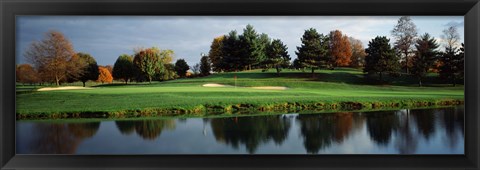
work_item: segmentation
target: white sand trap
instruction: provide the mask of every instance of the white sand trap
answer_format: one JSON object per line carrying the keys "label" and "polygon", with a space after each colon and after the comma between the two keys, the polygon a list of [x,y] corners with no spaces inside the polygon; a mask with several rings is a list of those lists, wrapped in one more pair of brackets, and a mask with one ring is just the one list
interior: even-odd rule
{"label": "white sand trap", "polygon": [[88,89],[92,89],[94,88],[87,87],[71,86],[66,86],[62,87],[51,87],[41,88],[36,91],[47,91],[62,90],[77,90]]}
{"label": "white sand trap", "polygon": [[228,87],[228,85],[219,84],[215,83],[210,83],[202,85],[204,87]]}
{"label": "white sand trap", "polygon": [[254,89],[270,90],[285,90],[289,89],[287,87],[279,86],[261,86],[257,87],[250,87]]}
{"label": "white sand trap", "polygon": [[[279,86],[266,86],[250,87],[241,87],[237,86],[237,87],[242,88],[248,88],[264,90],[285,90],[289,89],[287,87]],[[233,86],[220,84],[214,83],[210,83],[202,85],[204,87],[235,87]]]}

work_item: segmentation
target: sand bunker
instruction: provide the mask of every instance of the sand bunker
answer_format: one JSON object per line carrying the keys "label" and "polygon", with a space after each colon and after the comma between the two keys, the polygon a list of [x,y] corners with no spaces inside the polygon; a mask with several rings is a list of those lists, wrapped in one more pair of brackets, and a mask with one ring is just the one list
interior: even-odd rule
{"label": "sand bunker", "polygon": [[256,89],[271,90],[286,90],[287,88],[288,87],[278,86],[260,86],[258,87],[252,87],[250,88]]}
{"label": "sand bunker", "polygon": [[228,87],[228,85],[219,84],[215,83],[207,83],[209,84],[204,84],[203,87]]}
{"label": "sand bunker", "polygon": [[[254,89],[269,90],[284,90],[288,89],[287,87],[279,86],[260,86],[256,87],[240,87],[243,88],[250,88]],[[204,84],[203,87],[232,87],[234,86],[220,84],[214,83],[207,83],[209,84]]]}
{"label": "sand bunker", "polygon": [[94,88],[87,87],[71,86],[66,86],[62,87],[51,87],[41,88],[36,91],[47,91],[62,90],[75,90],[88,89],[92,89]]}

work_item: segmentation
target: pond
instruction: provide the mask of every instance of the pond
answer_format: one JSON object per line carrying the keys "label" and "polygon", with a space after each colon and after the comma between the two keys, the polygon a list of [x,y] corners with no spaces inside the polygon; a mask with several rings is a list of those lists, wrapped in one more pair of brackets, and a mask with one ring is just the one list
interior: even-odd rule
{"label": "pond", "polygon": [[72,121],[67,123],[56,121],[18,121],[16,126],[17,154],[464,154],[464,105],[455,107],[427,109],[408,109],[388,111],[323,113],[313,114],[292,114],[232,117],[224,118],[182,118],[170,119],[122,120],[117,121],[109,120],[93,122]]}

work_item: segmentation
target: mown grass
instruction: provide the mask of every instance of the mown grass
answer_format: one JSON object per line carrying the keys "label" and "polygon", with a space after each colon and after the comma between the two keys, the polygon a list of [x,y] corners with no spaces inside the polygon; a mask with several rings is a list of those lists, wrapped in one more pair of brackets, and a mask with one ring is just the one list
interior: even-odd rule
{"label": "mown grass", "polygon": [[[399,77],[397,81],[389,85],[367,82],[361,71],[353,69],[338,69],[334,70],[320,70],[314,78],[308,73],[304,73],[300,71],[285,70],[279,75],[273,72],[262,72],[258,70],[236,73],[222,73],[200,78],[186,79],[179,79],[171,81],[148,83],[140,83],[99,85],[93,90],[48,91],[29,93],[22,93],[17,95],[17,114],[21,118],[38,117],[61,117],[64,113],[74,117],[87,114],[95,114],[108,117],[113,116],[140,117],[138,116],[205,115],[206,111],[220,114],[247,111],[305,110],[364,109],[374,109],[380,107],[400,107],[433,106],[454,104],[463,101],[464,93],[463,86],[452,87],[446,84],[439,84],[440,80],[434,75],[428,76],[425,87],[418,87],[413,79],[406,77]],[[262,90],[247,88],[253,86],[286,86],[288,90]],[[201,87],[207,83],[217,83],[231,85],[237,85],[237,87]],[[233,79],[234,75],[238,77],[236,81]]]}

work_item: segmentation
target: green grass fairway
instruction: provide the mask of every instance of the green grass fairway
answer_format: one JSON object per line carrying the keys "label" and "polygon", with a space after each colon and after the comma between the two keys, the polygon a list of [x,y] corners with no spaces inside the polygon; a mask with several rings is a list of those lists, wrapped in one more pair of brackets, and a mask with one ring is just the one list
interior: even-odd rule
{"label": "green grass fairway", "polygon": [[[348,102],[353,103],[360,103],[363,107],[386,106],[398,107],[407,106],[413,106],[419,103],[428,103],[436,105],[452,101],[463,101],[464,95],[463,86],[452,87],[447,84],[437,84],[441,81],[434,75],[429,76],[425,82],[427,87],[418,87],[414,78],[400,77],[390,85],[376,85],[365,78],[360,70],[346,68],[333,70],[319,70],[313,79],[310,74],[299,71],[285,70],[278,76],[274,71],[262,72],[258,70],[236,73],[223,73],[201,78],[181,79],[166,82],[142,83],[99,85],[95,89],[85,90],[47,91],[17,94],[17,113],[21,117],[26,117],[34,115],[55,115],[68,113],[73,114],[105,113],[114,115],[136,113],[141,115],[148,112],[157,112],[168,111],[178,113],[196,113],[211,109],[223,111],[233,111],[245,109],[264,110],[272,110],[291,107],[306,109],[313,107],[320,108],[341,109],[345,107],[342,103]],[[286,86],[288,90],[264,90],[248,88],[252,86]],[[233,85],[230,87],[201,87],[207,83],[215,83]],[[234,74],[238,77],[235,88]]]}

